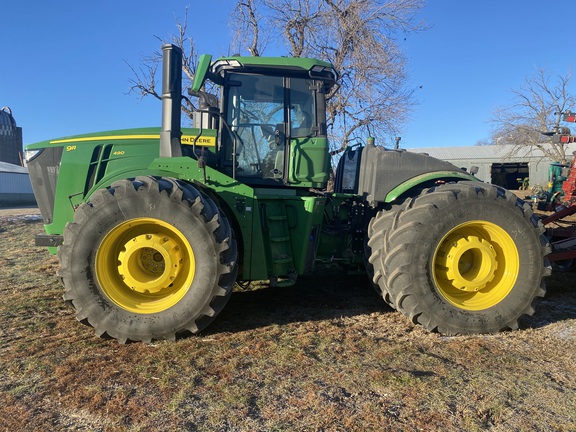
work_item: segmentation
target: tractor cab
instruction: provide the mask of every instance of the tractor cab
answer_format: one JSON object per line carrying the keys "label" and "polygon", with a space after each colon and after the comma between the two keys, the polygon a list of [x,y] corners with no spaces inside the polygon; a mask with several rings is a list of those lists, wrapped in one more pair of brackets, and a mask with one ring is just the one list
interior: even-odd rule
{"label": "tractor cab", "polygon": [[[299,59],[252,57],[233,57],[220,59],[211,64],[209,56],[202,56],[190,94],[199,98],[199,109],[195,115],[194,126],[202,131],[217,129],[218,142],[215,147],[217,169],[243,183],[254,186],[324,187],[329,177],[330,160],[327,137],[325,97],[337,80],[337,74],[329,63],[311,59]],[[220,107],[216,107],[216,98],[201,90],[207,81],[220,85]],[[196,154],[203,152],[196,150]]]}

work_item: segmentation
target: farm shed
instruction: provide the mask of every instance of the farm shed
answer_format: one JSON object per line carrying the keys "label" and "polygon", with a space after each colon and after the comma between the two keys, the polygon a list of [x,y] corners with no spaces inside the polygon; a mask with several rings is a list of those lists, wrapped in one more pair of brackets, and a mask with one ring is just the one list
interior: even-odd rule
{"label": "farm shed", "polygon": [[[418,153],[426,153],[439,159],[447,161],[461,168],[466,168],[469,172],[472,166],[478,166],[478,171],[476,175],[480,180],[502,186],[512,190],[519,188],[523,179],[528,177],[531,186],[539,184],[545,188],[548,183],[548,170],[551,163],[556,161],[544,156],[540,150],[536,149],[532,150],[528,148],[513,153],[513,146],[507,145],[489,145],[487,146],[450,147],[419,148],[411,149],[407,151]],[[576,144],[567,144],[566,154],[570,163],[576,150]]]}
{"label": "farm shed", "polygon": [[0,206],[25,205],[32,205],[36,204],[31,185],[27,168],[12,164],[0,161]]}

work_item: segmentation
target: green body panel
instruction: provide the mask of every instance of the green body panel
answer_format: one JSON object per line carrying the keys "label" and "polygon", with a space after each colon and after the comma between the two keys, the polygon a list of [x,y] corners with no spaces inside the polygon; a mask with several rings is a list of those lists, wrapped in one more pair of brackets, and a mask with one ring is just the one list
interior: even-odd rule
{"label": "green body panel", "polygon": [[303,274],[313,266],[315,253],[319,235],[326,198],[314,196],[302,196],[279,194],[280,190],[259,190],[257,201],[264,246],[266,253],[267,267],[272,270],[267,278]]}
{"label": "green body panel", "polygon": [[291,140],[290,151],[290,159],[292,162],[289,169],[289,180],[290,184],[298,187],[319,188],[323,188],[328,180],[330,172],[330,157],[328,140],[325,138],[301,138]]}

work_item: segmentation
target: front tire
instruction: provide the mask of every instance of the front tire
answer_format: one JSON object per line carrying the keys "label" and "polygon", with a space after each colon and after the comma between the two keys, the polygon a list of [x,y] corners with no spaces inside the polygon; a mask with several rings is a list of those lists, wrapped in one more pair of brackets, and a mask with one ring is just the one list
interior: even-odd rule
{"label": "front tire", "polygon": [[179,334],[187,332],[196,333],[206,327],[222,309],[230,296],[237,272],[235,243],[230,226],[213,201],[189,184],[169,178],[138,177],[131,180],[122,180],[94,193],[89,202],[81,205],[76,211],[74,221],[66,226],[63,245],[59,248],[58,255],[61,262],[60,277],[66,289],[64,297],[76,307],[78,320],[93,325],[98,336],[109,336],[124,344],[127,340],[148,342],[158,339],[174,339]]}
{"label": "front tire", "polygon": [[383,235],[373,235],[372,249],[381,249],[373,261],[381,276],[378,282],[390,298],[390,303],[415,323],[447,335],[483,333],[493,333],[508,328],[517,328],[519,317],[535,312],[532,305],[536,297],[542,297],[545,292],[543,277],[551,273],[545,256],[551,251],[544,234],[544,229],[532,212],[529,206],[504,189],[475,182],[442,185],[425,191],[417,197],[408,199],[385,224],[387,230]]}

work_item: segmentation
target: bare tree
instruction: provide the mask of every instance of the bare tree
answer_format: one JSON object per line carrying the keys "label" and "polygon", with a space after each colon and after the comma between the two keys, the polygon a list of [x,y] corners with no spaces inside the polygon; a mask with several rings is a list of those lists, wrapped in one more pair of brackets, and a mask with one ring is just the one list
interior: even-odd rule
{"label": "bare tree", "polygon": [[261,4],[265,6],[270,13],[268,24],[271,28],[275,28],[279,30],[276,34],[283,39],[279,40],[288,50],[288,54],[293,57],[301,57],[314,54],[312,47],[312,40],[315,36],[316,30],[314,26],[320,24],[323,12],[323,1],[297,0],[261,0]]}
{"label": "bare tree", "polygon": [[[422,7],[426,0],[239,0],[231,15],[236,35],[236,41],[254,56],[262,55],[274,36],[278,44],[284,45],[288,55],[294,57],[315,57],[331,62],[340,73],[340,86],[327,96],[328,125],[332,142],[338,147],[343,148],[354,140],[372,136],[397,136],[413,105],[412,90],[407,87],[406,60],[397,40],[411,32],[423,30],[425,25],[415,22],[415,15]],[[157,87],[156,73],[162,55],[158,52],[143,59],[140,67],[130,66],[134,76],[130,81],[130,91],[143,97],[150,96],[160,99]],[[187,32],[188,11],[187,7],[183,21],[176,20],[178,34],[168,41],[183,49],[183,63],[184,87],[188,87],[195,73],[197,55],[193,41]],[[188,100],[184,99],[182,108],[185,115],[191,117],[193,107]]]}
{"label": "bare tree", "polygon": [[262,34],[268,30],[268,26],[261,24],[265,18],[260,15],[258,7],[261,0],[244,0],[238,2],[231,15],[234,19],[233,22],[234,38],[237,44],[241,46],[246,46],[246,48],[252,56],[260,56],[260,53],[264,51],[268,38]]}
{"label": "bare tree", "polygon": [[[129,93],[136,93],[141,99],[149,95],[161,101],[161,95],[157,89],[158,83],[156,77],[158,68],[162,61],[162,53],[157,51],[152,54],[143,58],[141,65],[136,68],[128,64],[133,74],[133,78],[129,79],[130,86]],[[190,87],[193,80],[196,69],[197,61],[197,53],[195,47],[194,41],[188,34],[187,23],[188,25],[188,7],[186,7],[183,21],[176,19],[176,24],[178,31],[177,36],[172,36],[169,40],[165,40],[158,36],[155,36],[162,44],[171,43],[181,48],[183,53],[182,65],[183,77],[183,88]],[[192,117],[193,107],[188,99],[183,98],[182,111],[190,120]]]}
{"label": "bare tree", "polygon": [[245,22],[241,27],[255,32],[267,25],[279,30],[275,34],[281,38],[290,56],[297,57],[303,56],[316,57],[331,62],[341,74],[339,91],[328,95],[328,119],[332,140],[342,147],[359,138],[373,135],[396,136],[406,119],[413,104],[413,91],[407,87],[406,59],[398,45],[398,39],[408,33],[426,29],[424,24],[415,22],[415,15],[423,6],[424,0],[253,0],[239,2],[237,9],[245,10],[244,14],[232,16],[234,20],[244,20],[251,15],[245,11],[259,9],[266,20]]}
{"label": "bare tree", "polygon": [[492,134],[492,140],[494,144],[508,144],[513,145],[512,154],[518,153],[521,149],[539,149],[545,156],[562,163],[566,163],[566,145],[555,141],[550,133],[562,133],[569,132],[562,124],[562,116],[565,111],[575,108],[576,99],[569,91],[571,71],[564,75],[553,76],[543,68],[539,68],[533,76],[526,79],[523,85],[517,90],[513,90],[514,99],[512,105],[496,109],[493,118],[494,130]]}

